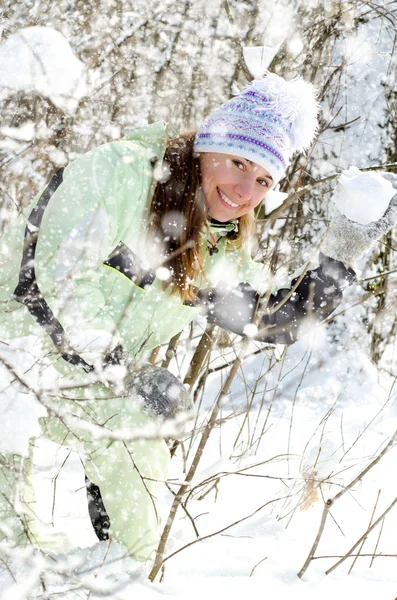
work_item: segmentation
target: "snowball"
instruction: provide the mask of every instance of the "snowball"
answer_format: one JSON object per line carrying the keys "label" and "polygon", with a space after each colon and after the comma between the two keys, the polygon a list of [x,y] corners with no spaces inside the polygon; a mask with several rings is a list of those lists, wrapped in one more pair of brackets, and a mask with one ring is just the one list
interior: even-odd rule
{"label": "snowball", "polygon": [[348,170],[343,172],[333,195],[332,200],[340,212],[350,220],[364,225],[379,220],[384,214],[388,207],[390,200],[397,193],[390,182],[383,178],[379,173],[371,172],[362,172],[355,167],[350,167]]}

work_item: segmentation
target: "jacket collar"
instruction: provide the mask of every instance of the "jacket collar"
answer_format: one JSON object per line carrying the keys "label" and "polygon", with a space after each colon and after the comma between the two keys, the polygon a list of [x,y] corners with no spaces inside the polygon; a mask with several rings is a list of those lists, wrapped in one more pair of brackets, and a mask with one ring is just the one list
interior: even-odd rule
{"label": "jacket collar", "polygon": [[233,220],[223,223],[211,218],[208,219],[208,224],[210,231],[217,234],[221,236],[226,236],[235,232],[238,231],[238,220]]}

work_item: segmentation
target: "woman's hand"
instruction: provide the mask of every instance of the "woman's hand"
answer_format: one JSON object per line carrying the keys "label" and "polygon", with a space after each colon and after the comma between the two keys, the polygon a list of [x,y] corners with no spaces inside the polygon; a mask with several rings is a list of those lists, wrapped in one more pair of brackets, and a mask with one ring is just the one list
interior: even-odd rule
{"label": "woman's hand", "polygon": [[[357,199],[357,195],[360,185],[355,186],[354,190],[349,189],[349,185],[341,192],[341,183],[336,189],[331,210],[331,217],[327,236],[320,249],[322,254],[339,261],[350,267],[354,267],[357,260],[370,249],[373,244],[383,235],[389,231],[397,222],[397,175],[390,173],[377,173],[378,182],[361,190],[362,198],[362,209],[359,214],[359,207],[354,208],[354,203]],[[389,181],[396,192],[395,194],[391,188],[389,193],[390,200],[386,201],[386,209],[383,215],[377,220],[366,222],[366,208],[370,214],[374,214],[374,204],[384,203],[385,197],[384,183]],[[361,176],[367,175],[356,170]],[[352,220],[356,215],[358,220]],[[347,213],[350,217],[345,216]]]}

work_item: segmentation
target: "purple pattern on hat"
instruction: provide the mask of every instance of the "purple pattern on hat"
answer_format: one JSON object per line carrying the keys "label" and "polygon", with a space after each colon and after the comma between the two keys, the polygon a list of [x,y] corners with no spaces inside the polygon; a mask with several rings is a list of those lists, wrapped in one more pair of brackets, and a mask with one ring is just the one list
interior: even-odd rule
{"label": "purple pattern on hat", "polygon": [[279,180],[286,169],[289,159],[291,147],[288,126],[281,116],[275,112],[274,104],[268,100],[268,96],[260,91],[248,87],[212,113],[208,117],[196,135],[194,147],[196,152],[216,152],[248,157],[255,162],[267,169],[275,181]]}
{"label": "purple pattern on hat", "polygon": [[[266,143],[252,137],[237,134],[216,132],[216,134],[210,133],[198,133],[196,136],[197,141],[196,146],[200,145],[199,144],[199,140],[206,140],[213,137],[220,138],[224,138],[228,140],[239,140],[246,143],[248,145],[252,144],[259,147],[263,150],[269,152],[275,156],[281,163],[284,169],[286,168],[286,163],[282,155],[273,148]],[[245,147],[244,146],[238,146],[241,148]]]}

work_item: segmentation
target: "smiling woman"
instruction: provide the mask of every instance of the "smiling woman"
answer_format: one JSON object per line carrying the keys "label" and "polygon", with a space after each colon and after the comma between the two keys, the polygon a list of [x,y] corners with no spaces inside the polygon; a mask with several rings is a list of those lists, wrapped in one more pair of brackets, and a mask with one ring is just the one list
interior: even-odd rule
{"label": "smiling woman", "polygon": [[268,189],[272,186],[273,180],[268,171],[259,165],[241,157],[209,152],[203,152],[200,157],[200,162],[202,182],[202,187],[206,200],[209,216],[221,222],[226,222],[232,219],[237,219],[251,211],[263,200]]}
{"label": "smiling woman", "polygon": [[[173,416],[190,406],[179,386],[153,371],[134,376],[147,352],[170,339],[200,315],[237,334],[248,335],[261,342],[292,344],[309,324],[326,318],[340,302],[343,289],[355,279],[354,272],[340,260],[340,243],[327,245],[328,256],[320,255],[320,267],[291,282],[294,290],[282,289],[270,295],[267,266],[252,261],[249,247],[255,208],[284,175],[292,154],[310,146],[316,129],[318,108],[313,87],[299,78],[289,82],[269,72],[263,80],[253,82],[209,116],[197,132],[171,138],[164,123],[153,123],[79,157],[58,173],[25,211],[11,225],[0,240],[0,340],[23,347],[26,336],[34,337],[34,347],[43,349],[39,364],[43,379],[51,372],[53,389],[44,400],[49,414],[40,419],[41,436],[80,452],[85,465],[91,517],[98,538],[116,540],[140,561],[153,557],[159,534],[158,500],[168,472],[169,450],[162,437],[135,439],[131,432],[142,432],[153,419]],[[20,499],[15,496],[15,504],[0,499],[0,522],[10,532],[17,517],[25,525],[12,536],[15,543],[34,542],[54,554],[67,548],[65,541],[60,544],[53,521],[46,528],[36,515],[40,513],[31,490],[32,477],[27,472],[27,484]],[[0,487],[13,481],[12,469],[1,466]],[[120,375],[130,374],[112,386],[115,369]],[[34,443],[26,469],[34,468]]]}

